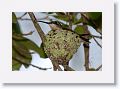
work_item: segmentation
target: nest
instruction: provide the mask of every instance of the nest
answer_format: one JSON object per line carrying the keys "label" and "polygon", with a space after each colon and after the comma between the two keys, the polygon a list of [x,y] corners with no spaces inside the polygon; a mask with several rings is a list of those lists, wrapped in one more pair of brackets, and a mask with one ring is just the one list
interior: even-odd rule
{"label": "nest", "polygon": [[46,36],[46,40],[44,44],[45,45],[44,47],[45,53],[49,56],[51,60],[55,60],[59,65],[62,65],[67,62],[72,58],[73,54],[75,54],[80,45],[81,41],[81,40],[78,34],[75,33],[71,31],[65,30],[51,30],[51,32],[50,30]]}

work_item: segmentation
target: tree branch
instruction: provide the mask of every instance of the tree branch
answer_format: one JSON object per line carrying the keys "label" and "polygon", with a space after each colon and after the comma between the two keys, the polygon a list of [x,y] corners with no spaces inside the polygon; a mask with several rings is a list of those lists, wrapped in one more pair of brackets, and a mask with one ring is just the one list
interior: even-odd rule
{"label": "tree branch", "polygon": [[89,43],[86,43],[86,42],[82,45],[84,46],[85,58],[85,64],[84,64],[86,71],[89,71]]}
{"label": "tree branch", "polygon": [[73,30],[72,29],[72,15],[71,17],[70,12],[68,12],[67,15],[69,19],[68,21],[69,23],[69,29]]}
{"label": "tree branch", "polygon": [[20,63],[25,65],[32,66],[41,70],[45,70],[50,69],[52,68],[42,68],[32,64],[24,62],[16,58],[13,58],[12,56],[12,58]]}
{"label": "tree branch", "polygon": [[59,65],[58,67],[58,71],[63,71]]}
{"label": "tree branch", "polygon": [[[31,19],[29,18],[22,18],[18,17],[17,19],[20,20],[24,20],[31,21]],[[48,18],[48,16],[47,16],[43,18],[38,18],[37,21],[39,22],[40,21]]]}
{"label": "tree branch", "polygon": [[41,38],[42,42],[44,43],[46,39],[45,35],[37,21],[37,20],[34,14],[32,13],[34,12],[28,12],[29,15],[36,29],[38,33]]}
{"label": "tree branch", "polygon": [[31,32],[20,34],[24,36],[32,35],[34,31],[29,31]]}
{"label": "tree branch", "polygon": [[[85,60],[85,62],[84,66],[87,72],[88,70],[89,72],[89,42],[85,41],[83,45],[84,47]],[[89,33],[87,25],[83,23],[83,26],[85,30],[85,34],[89,34],[89,35],[84,37],[86,39],[89,41],[89,40],[90,33]]]}
{"label": "tree branch", "polygon": [[96,71],[97,71],[102,68],[102,65],[100,65],[97,69],[96,67]]}
{"label": "tree branch", "polygon": [[98,36],[90,34],[92,35],[90,36],[97,38],[102,39],[102,36]]}
{"label": "tree branch", "polygon": [[95,42],[96,42],[98,46],[102,48],[102,47],[95,38],[94,36],[93,38]]}
{"label": "tree branch", "polygon": [[67,65],[63,65],[64,69],[64,71],[76,71]]}
{"label": "tree branch", "polygon": [[17,20],[22,19],[22,17],[23,17],[28,13],[26,12],[21,16],[16,18],[19,19]]}

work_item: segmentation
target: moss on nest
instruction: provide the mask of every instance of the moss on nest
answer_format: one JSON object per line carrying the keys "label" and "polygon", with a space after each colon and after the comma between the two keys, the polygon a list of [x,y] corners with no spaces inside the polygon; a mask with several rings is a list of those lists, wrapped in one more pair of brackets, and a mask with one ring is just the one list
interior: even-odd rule
{"label": "moss on nest", "polygon": [[71,31],[65,30],[51,30],[51,32],[50,30],[46,36],[46,39],[44,48],[47,55],[54,60],[58,60],[58,63],[61,64],[64,62],[62,61],[66,61],[66,62],[70,60],[75,52],[76,52],[80,45],[81,41],[79,35],[78,35],[75,33]]}

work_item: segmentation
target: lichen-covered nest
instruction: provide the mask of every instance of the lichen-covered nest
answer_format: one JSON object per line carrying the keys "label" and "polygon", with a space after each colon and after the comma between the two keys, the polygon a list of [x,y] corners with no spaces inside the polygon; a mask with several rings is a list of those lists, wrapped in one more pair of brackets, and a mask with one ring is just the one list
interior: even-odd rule
{"label": "lichen-covered nest", "polygon": [[49,59],[55,60],[60,64],[62,65],[64,61],[65,62],[66,61],[67,62],[71,59],[74,53],[76,53],[76,52],[80,45],[81,41],[81,40],[78,34],[75,33],[71,31],[65,30],[51,30],[51,32],[50,30],[46,36],[46,40],[44,44],[45,45],[44,47],[46,54],[51,58]]}

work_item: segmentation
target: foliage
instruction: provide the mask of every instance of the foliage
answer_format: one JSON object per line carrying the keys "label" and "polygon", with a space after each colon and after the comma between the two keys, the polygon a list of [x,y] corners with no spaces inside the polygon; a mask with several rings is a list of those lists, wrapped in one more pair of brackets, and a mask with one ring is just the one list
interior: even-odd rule
{"label": "foliage", "polygon": [[[57,31],[52,32],[54,31],[53,30],[48,33],[50,35],[51,33],[51,38],[47,35],[45,36],[46,37],[46,41],[45,43],[43,42],[40,47],[38,46],[32,41],[24,37],[24,35],[21,31],[20,24],[19,26],[18,20],[15,14],[16,13],[12,13],[12,70],[19,70],[22,64],[27,68],[31,62],[33,52],[29,51],[32,50],[36,52],[43,58],[52,57],[47,53],[49,52],[55,58],[57,53],[57,58],[62,57],[67,55],[65,50],[62,48],[60,49],[64,51],[56,50],[58,51],[54,50],[55,45],[55,42],[49,42],[58,40],[59,45],[64,45],[63,39],[64,40],[68,38],[68,40],[72,40],[73,43],[71,47],[70,45],[71,51],[70,49],[68,54],[71,53],[68,57],[69,60],[72,56],[77,50],[81,42],[76,43],[76,42],[73,41],[76,36],[79,36],[79,39],[83,42],[84,46],[85,56],[85,67],[87,71],[93,71],[96,69],[92,68],[90,70],[89,65],[89,40],[93,37],[88,30],[87,25],[92,26],[95,30],[101,34],[102,34],[102,12],[47,12],[43,12],[49,16],[44,20],[49,19],[50,22],[43,22],[48,24],[53,24],[60,28],[57,29],[61,29],[64,30],[56,34],[58,35],[56,39],[55,39],[52,37],[54,37],[53,33]],[[48,17],[52,15],[57,20],[53,21]],[[38,25],[34,20],[33,22],[36,27],[37,32],[41,30],[37,29]],[[65,67],[63,64],[64,68],[68,68],[69,69],[65,69],[65,71],[72,70],[74,70],[73,69],[67,66],[68,67]],[[65,38],[65,34],[70,34],[72,33],[74,34],[70,35]],[[53,50],[52,51],[51,53],[49,49]],[[44,36],[41,36],[41,33],[40,36],[40,37],[45,37]],[[79,43],[79,45],[75,46],[75,45]],[[35,17],[33,19],[37,20]],[[72,27],[75,26],[75,28]],[[70,43],[71,42],[66,42],[69,43]],[[28,34],[31,35],[33,34]],[[38,22],[40,22],[39,20]],[[44,21],[40,21],[42,22]],[[71,44],[67,44],[69,45]],[[47,44],[47,48],[46,46]],[[44,50],[45,48],[45,52]],[[60,35],[62,36],[59,36]],[[48,41],[49,40],[51,41]],[[73,47],[75,48],[72,48]],[[75,52],[72,52],[73,51]]]}
{"label": "foliage", "polygon": [[29,51],[32,50],[36,52],[41,56],[39,57],[46,58],[47,56],[44,51],[43,48],[43,46],[39,47],[32,41],[24,37],[21,31],[21,29],[18,22],[16,17],[14,13],[12,13],[12,70],[19,70],[19,68],[20,68],[22,64],[27,68],[29,65],[27,64],[30,64],[32,59],[32,55],[31,57],[32,53]]}

